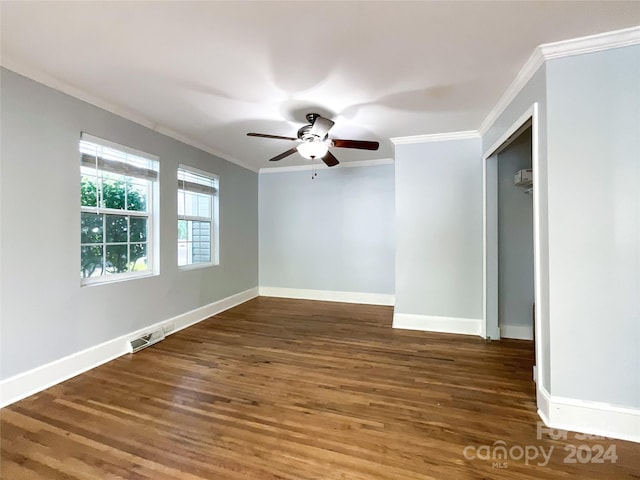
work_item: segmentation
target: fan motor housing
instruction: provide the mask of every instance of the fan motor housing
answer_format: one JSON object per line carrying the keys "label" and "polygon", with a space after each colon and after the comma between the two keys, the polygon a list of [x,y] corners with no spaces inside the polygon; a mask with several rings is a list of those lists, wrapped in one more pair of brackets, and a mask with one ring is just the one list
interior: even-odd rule
{"label": "fan motor housing", "polygon": [[305,125],[299,129],[297,135],[299,139],[305,141],[310,142],[314,141],[319,140],[319,138],[311,133],[312,125]]}
{"label": "fan motor housing", "polygon": [[[320,141],[325,140],[316,134],[312,134],[311,132],[316,119],[321,116],[317,113],[306,113],[305,117],[309,124],[304,126],[299,129],[297,135],[300,140],[308,142]],[[328,135],[325,135],[325,139],[326,139]]]}

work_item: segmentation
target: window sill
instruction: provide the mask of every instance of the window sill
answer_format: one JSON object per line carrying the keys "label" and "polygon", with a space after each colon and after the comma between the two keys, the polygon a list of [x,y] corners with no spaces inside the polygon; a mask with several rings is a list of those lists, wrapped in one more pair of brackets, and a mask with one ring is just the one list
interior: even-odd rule
{"label": "window sill", "polygon": [[178,266],[178,270],[181,271],[186,271],[199,269],[213,267],[214,267],[220,264],[218,264],[211,262],[207,262],[209,263],[201,263],[186,265]]}
{"label": "window sill", "polygon": [[124,282],[133,280],[158,276],[158,273],[152,272],[145,272],[138,274],[125,274],[119,275],[115,277],[97,277],[85,279],[81,279],[81,287],[87,287],[108,284]]}

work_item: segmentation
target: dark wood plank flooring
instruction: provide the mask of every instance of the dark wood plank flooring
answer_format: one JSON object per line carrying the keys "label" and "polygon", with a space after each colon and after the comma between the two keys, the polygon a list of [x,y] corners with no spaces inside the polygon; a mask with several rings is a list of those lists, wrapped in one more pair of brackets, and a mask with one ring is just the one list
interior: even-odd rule
{"label": "dark wood plank flooring", "polygon": [[[1,410],[1,477],[8,480],[105,479],[361,480],[422,479],[640,479],[640,444],[608,439],[578,439],[570,432],[565,439],[553,440],[544,432],[539,439],[532,378],[533,342],[506,340],[488,343],[479,338],[390,329],[393,308],[260,297],[180,332],[139,353],[123,357]],[[512,452],[503,460],[485,458],[495,450],[500,441]],[[575,463],[564,463],[572,445],[583,446]],[[598,458],[599,446],[618,457]],[[536,459],[517,458],[528,449],[530,458],[536,449]],[[545,465],[540,449],[552,454]]]}

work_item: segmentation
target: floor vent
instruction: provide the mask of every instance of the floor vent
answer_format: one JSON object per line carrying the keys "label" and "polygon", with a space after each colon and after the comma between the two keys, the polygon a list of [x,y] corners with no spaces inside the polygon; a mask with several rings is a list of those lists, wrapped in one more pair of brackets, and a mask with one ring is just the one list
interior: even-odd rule
{"label": "floor vent", "polygon": [[159,330],[143,335],[142,336],[132,340],[130,342],[132,349],[132,353],[135,353],[164,339],[165,337],[163,330],[159,328]]}

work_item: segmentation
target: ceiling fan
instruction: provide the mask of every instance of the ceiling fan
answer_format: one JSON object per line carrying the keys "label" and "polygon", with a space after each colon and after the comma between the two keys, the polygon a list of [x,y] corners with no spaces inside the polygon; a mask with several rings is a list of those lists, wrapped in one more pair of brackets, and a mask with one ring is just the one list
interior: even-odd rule
{"label": "ceiling fan", "polygon": [[309,113],[305,116],[309,124],[300,128],[297,133],[298,138],[257,133],[246,133],[249,136],[294,141],[302,142],[297,146],[292,148],[270,159],[270,161],[278,161],[297,152],[305,158],[310,159],[321,159],[328,167],[336,166],[339,162],[335,156],[329,151],[330,147],[346,148],[370,150],[377,150],[380,142],[358,140],[332,139],[328,137],[328,132],[333,126],[335,122],[316,113]]}

